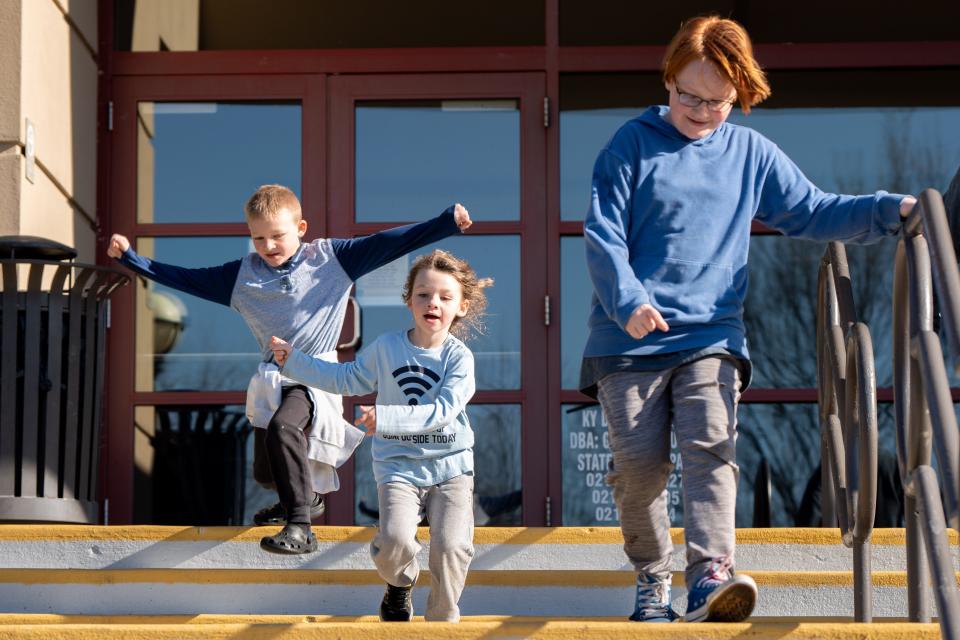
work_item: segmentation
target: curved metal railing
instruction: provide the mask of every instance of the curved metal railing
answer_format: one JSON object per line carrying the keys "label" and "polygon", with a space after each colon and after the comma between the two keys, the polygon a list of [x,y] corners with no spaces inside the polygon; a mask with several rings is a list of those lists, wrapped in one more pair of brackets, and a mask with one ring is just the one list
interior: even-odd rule
{"label": "curved metal railing", "polygon": [[844,545],[854,550],[854,617],[859,623],[872,621],[871,536],[876,508],[877,482],[877,442],[876,385],[872,343],[869,330],[864,323],[857,322],[845,249],[840,242],[832,242],[828,246],[820,265],[818,281],[817,334],[818,398],[820,419],[822,470],[821,500],[824,525],[830,525],[835,517],[840,527]]}
{"label": "curved metal railing", "polygon": [[[934,287],[954,371],[960,371],[960,276],[942,197],[936,190],[928,189],[920,194],[917,204],[903,225],[896,255],[893,300],[894,391],[898,466],[905,493],[908,600],[908,613],[910,621],[929,621],[926,585],[933,571],[933,588],[943,638],[960,639],[960,597],[946,535],[947,520],[954,529],[958,528],[958,497],[960,485],[957,420],[948,382],[939,336],[934,330]],[[944,513],[936,473],[931,465],[932,444],[935,440],[938,466],[946,495],[947,519]]]}

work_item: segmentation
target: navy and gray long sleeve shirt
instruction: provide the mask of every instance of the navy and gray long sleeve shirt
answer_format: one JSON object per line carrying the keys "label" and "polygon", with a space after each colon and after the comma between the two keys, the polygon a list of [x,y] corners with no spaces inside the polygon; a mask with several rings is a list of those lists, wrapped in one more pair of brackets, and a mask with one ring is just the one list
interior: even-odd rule
{"label": "navy and gray long sleeve shirt", "polygon": [[336,349],[352,283],[360,277],[406,254],[460,232],[451,207],[439,216],[426,222],[399,227],[356,239],[319,239],[301,245],[296,254],[284,264],[275,268],[268,265],[254,252],[239,260],[208,268],[187,268],[161,263],[139,255],[130,248],[120,259],[122,264],[149,279],[177,290],[236,309],[241,315],[259,343],[263,361],[271,362],[270,337],[275,334],[309,355],[318,355]]}

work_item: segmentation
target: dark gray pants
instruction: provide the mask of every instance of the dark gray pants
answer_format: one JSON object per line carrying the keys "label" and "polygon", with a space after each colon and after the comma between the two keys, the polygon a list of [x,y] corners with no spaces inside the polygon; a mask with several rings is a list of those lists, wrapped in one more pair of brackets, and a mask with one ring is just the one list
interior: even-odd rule
{"label": "dark gray pants", "polygon": [[288,513],[287,522],[297,524],[310,524],[310,509],[314,496],[308,458],[307,437],[305,431],[311,426],[312,404],[306,388],[302,386],[283,387],[281,403],[266,429],[254,428],[255,445],[254,450],[254,479],[263,486],[276,489],[280,502]]}
{"label": "dark gray pants", "polygon": [[673,424],[681,455],[687,568],[686,584],[691,585],[705,572],[711,559],[721,556],[733,557],[735,542],[735,513],[738,472],[735,453],[737,404],[739,400],[740,374],[734,360],[720,357],[708,357],[671,369],[647,372],[625,372],[608,375],[600,381],[598,396],[608,423],[614,466],[606,481],[613,487],[614,498],[619,510],[626,554],[636,570],[652,574],[664,580],[670,579],[672,546],[667,505],[667,481],[672,468],[670,460],[670,431]]}

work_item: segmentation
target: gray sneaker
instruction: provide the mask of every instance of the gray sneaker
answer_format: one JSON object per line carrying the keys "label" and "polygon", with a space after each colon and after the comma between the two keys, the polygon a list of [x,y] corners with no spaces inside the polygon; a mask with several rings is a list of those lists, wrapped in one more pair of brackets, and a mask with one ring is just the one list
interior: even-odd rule
{"label": "gray sneaker", "polygon": [[642,572],[637,575],[635,609],[629,620],[643,622],[672,622],[678,619],[678,614],[671,608],[671,586],[669,580],[662,580],[653,575]]}

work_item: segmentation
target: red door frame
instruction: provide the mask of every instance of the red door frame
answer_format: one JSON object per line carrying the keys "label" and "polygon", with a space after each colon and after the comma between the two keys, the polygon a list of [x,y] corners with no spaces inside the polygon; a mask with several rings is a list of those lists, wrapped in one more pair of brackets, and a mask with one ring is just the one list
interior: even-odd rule
{"label": "red door frame", "polygon": [[[325,186],[325,131],[326,105],[323,75],[284,75],[278,76],[234,75],[230,76],[194,76],[173,78],[151,77],[117,77],[113,79],[113,134],[111,138],[111,205],[114,210],[126,214],[110,216],[112,227],[106,232],[126,235],[135,245],[137,237],[202,236],[214,235],[245,236],[249,233],[241,217],[236,223],[139,223],[136,218],[137,184],[137,104],[146,101],[253,101],[276,100],[301,102],[302,108],[302,195],[304,210],[314,218],[320,235],[324,233],[326,213],[322,196]],[[118,291],[111,299],[111,320],[106,376],[105,449],[103,453],[102,494],[109,506],[109,523],[130,523],[133,511],[134,441],[134,407],[140,405],[205,404],[245,404],[245,391],[181,392],[139,392],[135,390],[135,285]]]}
{"label": "red door frame", "polygon": [[[331,235],[337,237],[365,235],[402,222],[375,224],[354,222],[355,166],[355,103],[361,100],[455,99],[518,99],[520,106],[520,156],[521,216],[518,221],[475,222],[468,235],[510,234],[520,237],[521,249],[521,335],[521,388],[517,390],[478,391],[473,400],[477,404],[519,404],[521,408],[521,478],[523,492],[522,523],[529,526],[546,524],[544,506],[548,493],[549,464],[541,464],[543,447],[555,448],[547,416],[547,390],[541,367],[548,359],[542,311],[547,288],[546,276],[545,129],[543,125],[544,74],[540,73],[460,74],[426,74],[356,75],[331,77],[328,84],[330,98],[329,173],[328,209]],[[332,522],[342,523],[353,522],[353,482],[347,482],[329,502]],[[358,400],[348,400],[344,404],[349,416]],[[352,459],[344,469],[343,476],[352,475]],[[483,446],[479,433],[476,446]]]}

